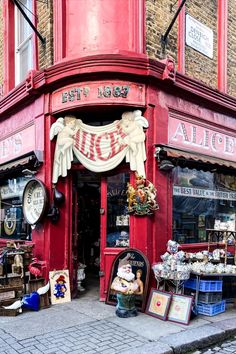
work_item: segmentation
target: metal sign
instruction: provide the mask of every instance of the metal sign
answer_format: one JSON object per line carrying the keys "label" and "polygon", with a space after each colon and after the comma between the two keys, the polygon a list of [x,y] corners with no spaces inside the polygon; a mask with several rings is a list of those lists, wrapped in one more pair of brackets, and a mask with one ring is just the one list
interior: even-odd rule
{"label": "metal sign", "polygon": [[212,59],[213,57],[213,30],[206,26],[189,15],[187,13],[186,18],[186,44],[196,50],[200,52],[208,57]]}

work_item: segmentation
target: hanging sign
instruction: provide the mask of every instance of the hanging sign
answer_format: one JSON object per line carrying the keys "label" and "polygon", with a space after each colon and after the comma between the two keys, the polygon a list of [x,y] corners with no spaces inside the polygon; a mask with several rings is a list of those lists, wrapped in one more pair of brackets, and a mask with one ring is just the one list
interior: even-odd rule
{"label": "hanging sign", "polygon": [[23,207],[23,213],[26,220],[30,225],[34,225],[36,224],[41,220],[45,213],[47,204],[47,196],[46,189],[43,183],[40,181],[36,179],[31,179],[26,185],[24,189],[22,201]]}
{"label": "hanging sign", "polygon": [[145,177],[144,161],[146,160],[145,141],[145,135],[143,128],[148,128],[148,121],[141,115],[141,111],[137,110],[132,112],[123,112],[121,120],[114,121],[113,123],[103,126],[92,126],[84,124],[81,120],[69,115],[64,118],[59,118],[52,126],[50,130],[50,137],[51,141],[57,134],[57,140],[54,158],[53,173],[52,183],[56,184],[59,176],[65,177],[70,168],[74,153],[78,160],[88,169],[95,172],[102,172],[114,169],[125,158],[130,164],[130,170],[137,171],[139,175]]}

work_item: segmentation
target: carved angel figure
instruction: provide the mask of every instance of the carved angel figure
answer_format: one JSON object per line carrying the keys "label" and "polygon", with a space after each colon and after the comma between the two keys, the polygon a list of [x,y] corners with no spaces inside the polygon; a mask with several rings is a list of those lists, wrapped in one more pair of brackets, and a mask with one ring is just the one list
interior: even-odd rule
{"label": "carved angel figure", "polygon": [[53,173],[52,182],[56,185],[59,175],[63,177],[67,176],[67,172],[71,167],[71,163],[73,160],[73,151],[74,137],[76,133],[76,116],[68,115],[63,118],[62,117],[58,118],[56,122],[52,124],[50,131],[50,141],[57,135],[57,139],[54,158]]}
{"label": "carved angel figure", "polygon": [[140,110],[136,110],[132,112],[125,112],[122,114],[122,118],[120,122],[120,126],[126,135],[124,142],[128,145],[130,149],[128,151],[126,155],[126,161],[130,163],[131,170],[137,171],[139,175],[145,177],[144,161],[146,160],[145,141],[145,134],[142,128],[148,128],[149,124],[146,118],[142,116],[142,112]]}

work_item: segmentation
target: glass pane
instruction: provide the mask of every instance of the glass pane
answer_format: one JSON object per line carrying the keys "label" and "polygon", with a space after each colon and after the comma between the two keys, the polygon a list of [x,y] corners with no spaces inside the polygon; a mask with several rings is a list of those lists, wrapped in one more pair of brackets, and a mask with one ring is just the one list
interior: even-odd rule
{"label": "glass pane", "polygon": [[129,216],[127,210],[127,197],[126,192],[127,188],[127,184],[129,181],[129,173],[121,173],[107,178],[107,247],[129,247]]}
{"label": "glass pane", "polygon": [[[18,11],[18,24],[19,22],[18,29],[18,46],[31,34],[33,30],[32,29],[28,23],[19,10]],[[32,21],[32,1],[25,0],[21,0],[21,6],[24,11],[30,20]]]}
{"label": "glass pane", "polygon": [[221,229],[233,231],[236,227],[236,176],[226,175],[210,172],[206,172],[194,169],[182,168],[178,167],[173,170],[173,239],[180,243],[192,243],[207,242],[206,229]]}
{"label": "glass pane", "polygon": [[18,178],[6,180],[0,187],[0,237],[3,238],[12,239],[31,240],[31,227],[25,222],[22,209],[22,196],[24,187],[28,180],[22,176]]}
{"label": "glass pane", "polygon": [[29,70],[32,69],[32,57],[31,52],[32,54],[31,47],[31,40],[29,40],[20,50],[18,54],[20,58],[19,65],[20,75],[20,81],[24,80]]}

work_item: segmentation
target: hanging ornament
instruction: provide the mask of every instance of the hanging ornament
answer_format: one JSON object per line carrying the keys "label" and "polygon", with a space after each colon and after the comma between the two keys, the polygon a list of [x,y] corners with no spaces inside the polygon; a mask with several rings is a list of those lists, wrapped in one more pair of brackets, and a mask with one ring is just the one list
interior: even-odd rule
{"label": "hanging ornament", "polygon": [[128,182],[127,189],[128,212],[133,214],[142,216],[145,215],[151,215],[156,210],[160,208],[156,201],[156,189],[154,185],[149,181],[135,173],[135,182],[134,186]]}

